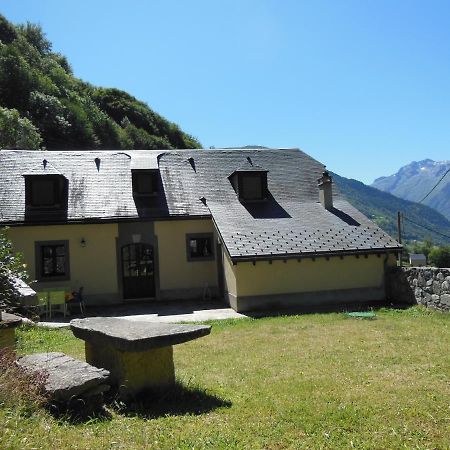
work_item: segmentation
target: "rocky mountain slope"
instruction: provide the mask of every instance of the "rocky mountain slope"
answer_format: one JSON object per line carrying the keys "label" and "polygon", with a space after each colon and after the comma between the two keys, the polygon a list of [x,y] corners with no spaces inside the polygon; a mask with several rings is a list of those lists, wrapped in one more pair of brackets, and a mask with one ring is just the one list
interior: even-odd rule
{"label": "rocky mountain slope", "polygon": [[[450,220],[450,160],[446,161],[434,161],[430,159],[426,159],[421,161],[411,163],[401,168],[396,174],[385,177],[381,177],[375,180],[372,186],[383,191],[388,192],[398,197],[415,202],[419,202],[423,199],[423,204],[430,206]],[[444,177],[437,187],[424,200],[424,198],[442,177]]]}

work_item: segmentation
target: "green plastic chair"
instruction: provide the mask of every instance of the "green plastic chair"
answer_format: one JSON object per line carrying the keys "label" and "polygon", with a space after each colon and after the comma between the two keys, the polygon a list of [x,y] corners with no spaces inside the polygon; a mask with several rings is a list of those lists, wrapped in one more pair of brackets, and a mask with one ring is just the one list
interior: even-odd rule
{"label": "green plastic chair", "polygon": [[50,291],[49,292],[49,303],[50,319],[52,316],[52,311],[54,306],[59,306],[58,310],[62,311],[65,318],[67,314],[67,308],[66,297],[65,299],[66,294],[64,290],[52,291],[54,290]]}
{"label": "green plastic chair", "polygon": [[49,310],[48,293],[46,292],[38,292],[37,295],[38,305],[39,311],[39,315],[45,313],[45,317],[48,318]]}

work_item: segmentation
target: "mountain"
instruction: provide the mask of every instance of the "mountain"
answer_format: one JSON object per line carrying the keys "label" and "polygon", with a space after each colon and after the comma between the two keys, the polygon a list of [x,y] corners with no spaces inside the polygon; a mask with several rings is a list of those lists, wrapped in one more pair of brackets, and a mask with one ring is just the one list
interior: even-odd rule
{"label": "mountain", "polygon": [[[52,51],[52,44],[46,39],[45,34],[39,25],[29,23],[15,26],[0,15],[0,148],[45,149],[148,149],[199,148],[200,144],[196,139],[185,133],[175,124],[167,120],[143,103],[127,93],[118,89],[97,87],[75,77],[65,56]],[[122,63],[117,59],[116,64]]]}
{"label": "mountain", "polygon": [[[350,203],[362,212],[390,235],[397,238],[397,212],[401,211],[404,217],[403,224],[403,239],[410,241],[416,240],[420,241],[431,240],[437,244],[450,244],[450,239],[442,235],[450,236],[450,221],[433,209],[427,206],[399,198],[391,194],[366,185],[359,181],[342,177],[333,173],[333,179],[339,191]],[[435,232],[429,230],[437,230]]]}
{"label": "mountain", "polygon": [[[404,199],[419,202],[423,199],[423,204],[427,205],[433,208],[450,220],[450,161],[434,161],[430,159],[426,159],[418,162],[413,162],[401,168],[396,174],[390,176],[377,178],[372,185],[374,187]],[[439,181],[443,177],[444,177],[437,187],[427,197],[427,195]]]}

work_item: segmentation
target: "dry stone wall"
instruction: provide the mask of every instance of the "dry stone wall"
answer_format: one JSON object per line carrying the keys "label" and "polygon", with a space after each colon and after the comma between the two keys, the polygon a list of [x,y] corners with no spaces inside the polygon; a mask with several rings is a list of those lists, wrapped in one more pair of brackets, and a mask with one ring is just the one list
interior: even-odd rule
{"label": "dry stone wall", "polygon": [[450,311],[450,268],[417,267],[405,268],[396,267],[391,269],[387,274],[386,285],[387,296],[390,301],[395,302],[418,304],[441,310]]}

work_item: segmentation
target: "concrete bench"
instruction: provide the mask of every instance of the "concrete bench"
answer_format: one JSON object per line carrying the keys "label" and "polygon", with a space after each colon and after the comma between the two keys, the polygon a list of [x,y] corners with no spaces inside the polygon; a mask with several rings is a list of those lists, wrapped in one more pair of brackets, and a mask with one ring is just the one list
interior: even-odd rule
{"label": "concrete bench", "polygon": [[45,390],[50,404],[57,404],[69,409],[78,408],[80,403],[83,410],[95,410],[103,405],[103,393],[110,389],[109,382],[109,371],[95,367],[82,361],[77,360],[60,352],[47,352],[28,355],[18,359],[17,363],[20,367],[29,372],[38,375],[44,375],[45,385]]}
{"label": "concrete bench", "polygon": [[71,329],[75,336],[85,341],[86,361],[94,366],[107,369],[111,375],[111,383],[119,388],[119,393],[124,397],[135,395],[144,389],[174,385],[175,381],[175,372],[173,358],[173,345],[189,341],[209,334],[212,327],[201,325],[187,325],[160,323],[150,323],[113,318],[97,318],[75,319],[70,322]]}

